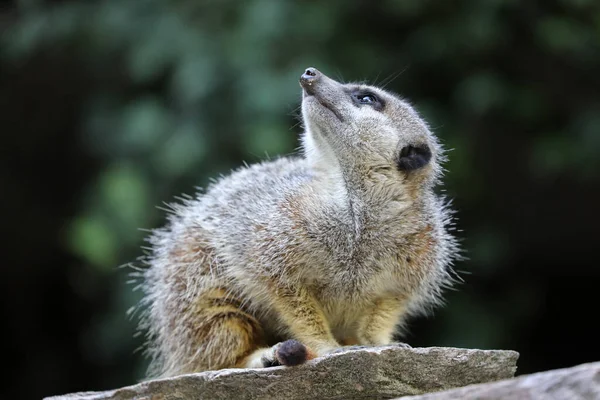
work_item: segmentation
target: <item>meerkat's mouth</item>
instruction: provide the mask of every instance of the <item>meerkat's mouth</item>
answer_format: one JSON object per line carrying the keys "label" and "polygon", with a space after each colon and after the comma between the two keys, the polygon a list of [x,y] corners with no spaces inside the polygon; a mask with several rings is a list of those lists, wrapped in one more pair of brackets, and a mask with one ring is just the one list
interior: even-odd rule
{"label": "meerkat's mouth", "polygon": [[345,120],[336,108],[331,105],[324,99],[314,94],[309,93],[305,90],[303,90],[303,101],[313,101],[317,102],[320,106],[332,114],[341,122],[344,122]]}

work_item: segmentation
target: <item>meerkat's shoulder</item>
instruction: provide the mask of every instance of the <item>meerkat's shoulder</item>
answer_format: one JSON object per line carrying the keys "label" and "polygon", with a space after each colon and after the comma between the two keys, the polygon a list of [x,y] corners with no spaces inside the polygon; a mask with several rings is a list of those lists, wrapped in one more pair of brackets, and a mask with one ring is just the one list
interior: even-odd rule
{"label": "meerkat's shoulder", "polygon": [[265,161],[250,164],[246,163],[242,166],[212,181],[203,193],[210,194],[216,194],[223,191],[228,192],[238,191],[242,189],[245,191],[254,188],[275,188],[281,185],[287,186],[306,179],[311,175],[310,167],[304,158],[296,156],[287,156]]}
{"label": "meerkat's shoulder", "polygon": [[277,200],[282,194],[289,193],[291,189],[310,179],[311,171],[305,159],[297,156],[287,156],[253,163],[247,163],[219,177],[211,179],[210,183],[204,187],[198,187],[194,196],[185,195],[177,197],[176,201],[168,204],[168,216],[169,226],[187,224],[192,220],[196,220],[210,210],[215,213],[214,218],[220,219],[220,210],[228,207],[234,209],[239,205],[243,204],[247,206],[253,203],[259,202],[264,205]]}

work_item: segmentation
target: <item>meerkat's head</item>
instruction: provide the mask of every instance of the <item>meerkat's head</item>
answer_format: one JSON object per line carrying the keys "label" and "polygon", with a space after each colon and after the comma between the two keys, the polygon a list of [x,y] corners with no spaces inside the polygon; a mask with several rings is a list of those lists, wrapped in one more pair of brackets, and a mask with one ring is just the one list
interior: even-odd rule
{"label": "meerkat's head", "polygon": [[300,78],[300,84],[303,89],[302,114],[306,130],[303,142],[306,157],[317,166],[324,168],[339,168],[344,175],[353,175],[362,180],[403,184],[408,184],[413,187],[429,184],[434,181],[440,170],[439,163],[442,157],[440,145],[413,107],[399,97],[380,88],[353,83],[343,84],[333,80],[314,68],[307,68]]}

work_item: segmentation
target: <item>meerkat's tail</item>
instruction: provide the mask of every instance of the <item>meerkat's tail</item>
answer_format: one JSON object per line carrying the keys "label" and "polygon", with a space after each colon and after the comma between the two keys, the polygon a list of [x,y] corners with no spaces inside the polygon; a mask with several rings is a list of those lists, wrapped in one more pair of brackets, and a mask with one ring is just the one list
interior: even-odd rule
{"label": "meerkat's tail", "polygon": [[279,366],[294,366],[302,364],[309,360],[316,358],[316,353],[299,341],[291,339],[267,348],[259,348],[244,359],[237,365],[238,367],[253,368],[265,368]]}

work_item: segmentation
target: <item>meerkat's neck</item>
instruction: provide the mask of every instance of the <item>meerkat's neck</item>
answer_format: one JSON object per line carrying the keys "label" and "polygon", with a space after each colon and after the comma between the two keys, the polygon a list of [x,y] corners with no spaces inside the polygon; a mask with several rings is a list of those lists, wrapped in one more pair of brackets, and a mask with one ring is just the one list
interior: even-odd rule
{"label": "meerkat's neck", "polygon": [[339,159],[326,141],[306,134],[303,139],[304,155],[309,165],[315,174],[315,192],[321,199],[323,204],[336,210],[336,219],[344,224],[348,232],[358,239],[364,226],[370,219],[392,217],[411,205],[405,197],[400,195],[396,196],[389,194],[393,191],[389,187],[384,190],[379,190],[366,182],[365,172],[357,169],[352,165],[345,163]]}
{"label": "meerkat's neck", "polygon": [[343,208],[347,206],[349,195],[342,168],[334,152],[326,141],[315,137],[307,132],[303,137],[303,144],[304,156],[308,162],[308,164],[315,173],[317,178],[316,184],[319,185],[317,193],[320,193],[327,197],[332,203],[339,207]]}

